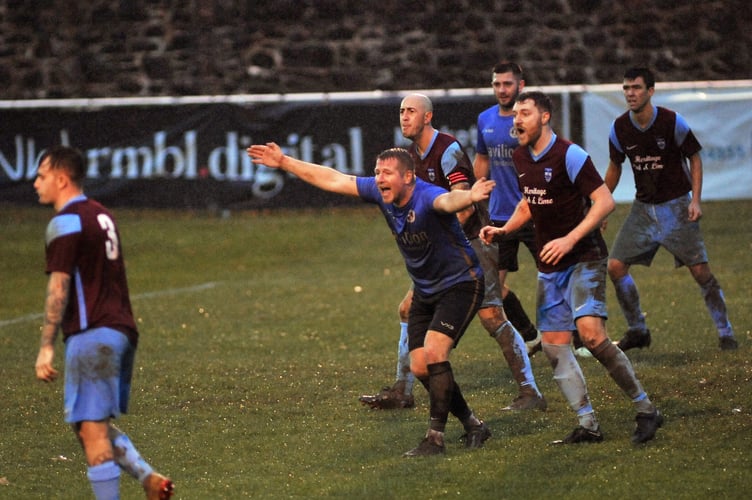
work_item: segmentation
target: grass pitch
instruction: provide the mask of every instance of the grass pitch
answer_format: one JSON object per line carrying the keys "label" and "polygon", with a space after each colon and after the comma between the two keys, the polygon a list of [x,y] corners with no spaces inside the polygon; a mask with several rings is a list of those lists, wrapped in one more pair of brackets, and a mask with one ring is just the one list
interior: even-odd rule
{"label": "grass pitch", "polygon": [[[428,405],[426,391],[416,386],[416,409],[375,412],[359,405],[356,397],[393,383],[398,335],[397,305],[410,283],[400,257],[380,214],[372,207],[330,210],[233,214],[228,219],[197,212],[114,210],[120,223],[134,307],[141,331],[130,414],[118,421],[145,457],[176,481],[176,499],[237,498],[601,498],[744,498],[752,485],[752,362],[749,355],[752,344],[752,201],[705,202],[702,226],[713,270],[723,287],[741,348],[735,352],[719,352],[715,331],[697,288],[686,269],[673,270],[671,257],[662,251],[651,268],[633,267],[653,337],[651,349],[627,352],[649,394],[667,418],[655,441],[635,448],[630,441],[635,410],[595,360],[580,360],[606,440],[594,445],[552,446],[547,443],[565,436],[577,421],[553,382],[551,368],[541,353],[531,358],[537,381],[549,403],[548,412],[506,414],[499,411],[516,395],[515,385],[498,348],[476,320],[452,356],[455,374],[471,406],[494,432],[484,449],[467,452],[457,440],[463,429],[454,419],[447,424],[447,456],[405,460],[400,454],[417,444],[427,428]],[[62,382],[46,385],[33,379],[45,286],[43,237],[52,209],[0,207],[0,423],[0,498],[91,499],[82,450],[62,419]],[[530,258],[521,254],[522,269],[508,280],[530,313],[534,310],[535,271]],[[609,284],[609,332],[618,340],[625,325]],[[123,499],[142,498],[140,487],[124,475],[121,488]],[[628,207],[619,205],[605,238],[610,242]],[[63,349],[59,342],[56,367],[62,368]]]}

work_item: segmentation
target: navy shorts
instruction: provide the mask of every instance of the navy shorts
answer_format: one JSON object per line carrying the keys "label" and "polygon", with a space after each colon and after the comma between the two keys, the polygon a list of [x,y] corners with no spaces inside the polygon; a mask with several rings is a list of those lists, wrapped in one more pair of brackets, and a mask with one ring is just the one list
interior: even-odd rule
{"label": "navy shorts", "polygon": [[[505,235],[501,238],[497,238],[496,242],[498,246],[498,258],[497,262],[498,270],[505,270],[509,272],[515,272],[519,270],[518,256],[520,243],[525,244],[537,265],[538,255],[533,222],[529,221],[517,231],[509,235]],[[492,221],[494,227],[503,227],[506,222]]]}
{"label": "navy shorts", "polygon": [[484,297],[484,281],[482,277],[476,280],[461,283],[451,287],[444,291],[430,296],[422,295],[415,289],[409,314],[408,325],[408,345],[410,351],[424,346],[426,334],[429,330],[440,332],[452,338],[456,346],[479,309]]}

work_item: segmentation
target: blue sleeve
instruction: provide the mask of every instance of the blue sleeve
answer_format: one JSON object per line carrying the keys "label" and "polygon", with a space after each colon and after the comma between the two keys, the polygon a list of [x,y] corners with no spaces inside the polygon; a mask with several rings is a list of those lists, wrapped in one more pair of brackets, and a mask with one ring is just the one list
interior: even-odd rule
{"label": "blue sleeve", "polygon": [[682,145],[690,132],[690,128],[688,123],[684,117],[677,112],[676,114],[675,128],[674,135],[675,141],[678,146]]}
{"label": "blue sleeve", "polygon": [[586,161],[589,156],[585,150],[576,144],[571,144],[567,150],[566,157],[566,167],[567,173],[571,181],[574,183]]}
{"label": "blue sleeve", "polygon": [[483,125],[482,114],[478,116],[477,124],[476,139],[476,153],[488,156],[487,148],[483,136]]}
{"label": "blue sleeve", "polygon": [[46,244],[49,245],[54,239],[71,234],[82,232],[82,226],[80,216],[77,214],[62,214],[54,217],[49,223],[46,230]]}
{"label": "blue sleeve", "polygon": [[356,177],[356,184],[359,196],[363,200],[367,202],[376,203],[381,199],[380,193],[376,184],[374,177]]}
{"label": "blue sleeve", "polygon": [[459,157],[464,154],[461,150],[459,143],[455,141],[448,146],[442,155],[441,160],[441,166],[445,176],[449,177],[449,175],[458,165],[457,157]]}
{"label": "blue sleeve", "polygon": [[618,139],[616,132],[615,126],[615,122],[613,123],[612,124],[611,129],[609,135],[609,140],[610,142],[616,150],[623,154],[624,152],[622,147]]}

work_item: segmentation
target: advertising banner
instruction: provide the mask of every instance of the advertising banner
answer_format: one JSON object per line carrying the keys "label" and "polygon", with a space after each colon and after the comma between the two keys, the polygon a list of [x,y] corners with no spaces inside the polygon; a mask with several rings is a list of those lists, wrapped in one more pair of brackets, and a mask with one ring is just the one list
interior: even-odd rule
{"label": "advertising banner", "polygon": [[[349,175],[371,175],[376,155],[385,148],[408,145],[399,130],[399,103],[407,92],[362,96],[339,94],[292,96],[197,96],[195,102],[189,99],[141,100],[93,100],[49,102],[0,102],[0,203],[31,205],[38,203],[32,186],[40,154],[50,145],[65,144],[80,148],[87,157],[86,193],[110,206],[206,209],[236,209],[297,208],[356,204],[360,201],[320,191],[281,171],[253,164],[244,152],[251,143],[277,142],[290,156],[332,167]],[[752,198],[752,86],[692,89],[664,89],[659,86],[653,100],[684,115],[703,146],[704,178],[703,200]],[[554,101],[553,128],[566,136],[571,127],[568,95],[581,92],[583,127],[572,131],[572,140],[584,146],[603,175],[608,161],[608,133],[613,119],[626,110],[620,87],[612,85],[553,90],[544,88]],[[477,114],[496,103],[490,88],[453,91],[425,91],[434,102],[434,127],[455,135],[473,159]],[[614,196],[619,202],[632,201],[634,189],[630,166],[625,162],[622,178]]]}
{"label": "advertising banner", "polygon": [[[376,155],[385,148],[407,144],[399,130],[399,107],[401,96],[380,99],[257,103],[207,103],[194,105],[118,106],[71,108],[0,109],[0,200],[24,205],[36,203],[36,196],[32,186],[39,157],[45,148],[59,143],[78,147],[86,155],[88,167],[85,189],[88,195],[112,206],[195,208],[264,208],[326,206],[360,201],[320,191],[285,173],[252,163],[244,151],[252,143],[277,142],[290,155],[303,160],[333,167],[342,172],[359,176],[372,174]],[[494,103],[490,90],[487,96],[434,98],[434,126],[457,136],[472,157],[477,114]]]}

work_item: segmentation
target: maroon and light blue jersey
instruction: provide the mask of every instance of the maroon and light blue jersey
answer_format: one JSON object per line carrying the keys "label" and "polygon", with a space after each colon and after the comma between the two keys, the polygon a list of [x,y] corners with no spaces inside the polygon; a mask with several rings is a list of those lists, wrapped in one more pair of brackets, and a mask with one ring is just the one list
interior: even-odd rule
{"label": "maroon and light blue jersey", "polygon": [[[590,194],[602,185],[603,181],[587,153],[580,147],[553,134],[551,142],[540,155],[534,156],[528,147],[520,147],[515,150],[513,158],[518,174],[519,187],[529,206],[533,222],[536,228],[536,247],[540,249],[549,241],[565,236],[583,220],[591,207]],[[603,259],[607,257],[607,248],[599,227],[576,243],[574,248],[555,266],[543,263],[537,258],[538,270],[545,273],[563,270],[577,263]]]}
{"label": "maroon and light blue jersey", "polygon": [[491,219],[496,222],[505,222],[510,218],[521,198],[517,180],[517,174],[512,159],[513,150],[518,146],[518,141],[513,116],[499,116],[499,105],[497,104],[480,113],[477,120],[477,129],[476,152],[488,156],[489,162],[489,177],[497,183],[490,196],[489,209]]}
{"label": "maroon and light blue jersey", "polygon": [[131,307],[119,233],[112,214],[99,203],[82,195],[73,199],[62,208],[49,223],[46,232],[46,273],[61,272],[70,275],[71,281],[68,305],[63,317],[62,328],[64,339],[95,327],[109,327],[124,332],[135,346],[139,338]]}
{"label": "maroon and light blue jersey", "polygon": [[[456,138],[449,134],[436,131],[428,148],[422,155],[418,152],[417,145],[413,142],[408,149],[415,163],[415,171],[418,178],[430,183],[441,187],[449,191],[453,185],[464,182],[472,186],[475,181],[472,163]],[[476,238],[483,226],[490,222],[487,211],[481,204],[475,204],[476,209],[472,216],[464,223],[462,228],[468,238]]]}
{"label": "maroon and light blue jersey", "polygon": [[628,156],[633,171],[636,191],[636,199],[644,203],[657,204],[672,200],[688,193],[691,189],[686,158],[690,157],[701,150],[701,146],[684,118],[674,111],[661,107],[655,107],[651,123],[644,129],[634,122],[629,111],[618,117],[612,125],[609,137],[609,145],[610,159],[617,165],[621,165]]}
{"label": "maroon and light blue jersey", "polygon": [[409,202],[403,207],[385,203],[374,177],[356,177],[358,193],[364,201],[377,204],[382,212],[399,248],[416,289],[425,295],[433,295],[459,283],[476,280],[483,275],[478,259],[462,229],[455,214],[439,212],[433,208],[434,199],[448,191],[417,178],[415,188]]}

